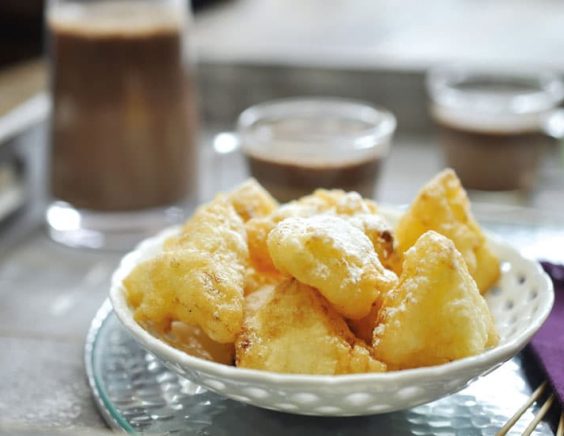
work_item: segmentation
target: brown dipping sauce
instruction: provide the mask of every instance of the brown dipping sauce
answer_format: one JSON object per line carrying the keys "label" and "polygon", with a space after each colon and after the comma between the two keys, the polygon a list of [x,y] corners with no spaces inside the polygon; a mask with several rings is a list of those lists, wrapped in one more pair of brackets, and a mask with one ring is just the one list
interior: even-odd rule
{"label": "brown dipping sauce", "polygon": [[439,123],[441,140],[445,155],[447,165],[455,169],[464,186],[470,189],[499,191],[520,189],[529,190],[533,188],[537,173],[539,160],[545,148],[555,141],[551,138],[539,131],[474,131]]}
{"label": "brown dipping sauce", "polygon": [[342,189],[346,191],[356,191],[366,198],[373,198],[381,161],[381,156],[376,156],[362,161],[350,162],[333,162],[317,165],[295,162],[287,162],[272,160],[250,154],[246,154],[251,174],[278,200],[284,202],[290,201],[310,193],[317,188],[336,189]]}
{"label": "brown dipping sauce", "polygon": [[55,199],[66,201],[75,207],[100,211],[126,211],[162,206],[175,203],[187,198],[196,190],[196,171],[195,112],[193,91],[183,58],[182,39],[184,26],[172,16],[160,16],[156,8],[136,4],[135,19],[115,20],[112,2],[92,5],[93,16],[87,5],[80,18],[68,18],[55,12],[47,19],[51,35],[52,85],[54,108],[51,127],[52,159],[51,190]]}

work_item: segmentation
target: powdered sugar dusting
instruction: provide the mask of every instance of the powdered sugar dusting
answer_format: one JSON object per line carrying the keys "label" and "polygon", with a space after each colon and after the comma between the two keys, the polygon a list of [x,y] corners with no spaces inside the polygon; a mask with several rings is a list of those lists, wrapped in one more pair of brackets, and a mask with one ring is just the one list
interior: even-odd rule
{"label": "powdered sugar dusting", "polygon": [[325,214],[304,218],[291,217],[286,219],[279,224],[277,228],[286,238],[323,238],[345,254],[355,259],[363,260],[364,259],[368,260],[376,256],[371,243],[367,236],[360,230],[345,220],[336,216]]}
{"label": "powdered sugar dusting", "polygon": [[377,215],[366,213],[352,216],[347,220],[356,227],[362,230],[366,233],[381,233],[386,231],[391,233],[392,229],[383,216]]}
{"label": "powdered sugar dusting", "polygon": [[[322,240],[340,252],[342,261],[347,261],[347,276],[342,277],[345,286],[359,282],[368,265],[378,264],[378,259],[371,242],[365,234],[346,220],[330,214],[322,214],[306,218],[294,217],[288,218],[278,224],[276,231],[285,240],[287,244],[299,247],[300,241],[317,239]],[[315,272],[318,276],[327,278],[331,273],[329,266],[318,263]]]}

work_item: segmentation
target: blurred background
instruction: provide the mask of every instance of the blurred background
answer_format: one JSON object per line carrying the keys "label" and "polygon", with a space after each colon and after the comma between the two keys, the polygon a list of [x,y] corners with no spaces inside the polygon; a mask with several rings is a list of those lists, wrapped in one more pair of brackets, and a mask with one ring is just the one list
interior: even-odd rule
{"label": "blurred background", "polygon": [[[422,184],[447,165],[437,126],[432,117],[426,79],[429,69],[451,64],[473,67],[527,69],[536,73],[551,70],[559,77],[564,71],[564,33],[560,30],[564,15],[564,3],[556,0],[434,0],[430,2],[382,0],[303,0],[298,3],[279,0],[198,0],[188,4],[193,12],[186,37],[196,79],[199,119],[199,200],[208,200],[217,191],[227,189],[248,177],[249,173],[233,135],[238,114],[252,105],[274,99],[298,96],[330,96],[357,99],[389,109],[397,118],[397,131],[377,185],[377,200],[390,204],[407,204]],[[46,35],[43,19],[45,2],[40,0],[5,0],[0,3],[0,202],[0,220],[21,221],[22,213],[35,223],[44,211],[47,165],[47,119],[49,103],[45,93],[47,88]],[[475,210],[505,225],[509,222],[537,223],[558,226],[564,214],[564,162],[561,140],[557,139],[542,148],[538,173],[529,189],[502,193],[470,190]],[[4,240],[18,238],[9,231]]]}
{"label": "blurred background", "polygon": [[[187,37],[196,79],[200,124],[199,141],[199,201],[208,200],[218,191],[230,188],[250,175],[233,133],[238,115],[249,106],[277,98],[300,96],[330,96],[357,99],[389,109],[397,118],[397,131],[378,182],[377,199],[384,204],[404,205],[412,200],[420,186],[446,165],[436,125],[431,115],[425,76],[431,68],[449,64],[551,71],[564,75],[564,2],[557,0],[220,0],[195,0]],[[83,367],[84,339],[94,314],[107,295],[109,277],[123,253],[73,250],[53,243],[46,235],[44,217],[48,164],[48,117],[51,105],[47,96],[47,71],[44,14],[45,3],[41,0],[0,0],[0,299],[0,434],[4,424],[81,428],[106,428],[91,399]],[[564,163],[561,140],[555,140],[542,149],[538,177],[527,192],[470,192],[475,213],[485,226],[511,241],[529,256],[564,263]]]}
{"label": "blurred background", "polygon": [[[415,188],[443,165],[442,154],[433,145],[434,126],[429,113],[424,75],[429,68],[455,62],[466,65],[513,66],[563,71],[564,65],[561,55],[564,43],[561,21],[564,17],[564,3],[554,0],[528,1],[522,0],[467,1],[463,0],[435,0],[430,2],[381,0],[304,0],[297,4],[280,0],[235,0],[213,1],[200,0],[193,4],[194,14],[190,35],[190,43],[198,71],[199,100],[204,135],[232,129],[238,114],[249,105],[279,97],[306,95],[327,95],[360,99],[386,107],[398,117],[398,145],[407,136],[407,143],[402,152],[392,152],[391,160],[398,165],[386,165],[379,189],[379,197],[386,202],[401,203],[409,201]],[[44,50],[42,14],[43,2],[38,0],[0,2],[0,69],[0,116],[35,94],[44,87],[44,70],[29,67],[29,62],[40,58]],[[550,154],[552,164],[544,168],[540,176],[538,192],[526,199],[518,199],[517,204],[556,210],[562,201],[562,170],[559,152],[555,147]],[[395,172],[407,172],[416,160],[418,169],[403,181],[390,178],[388,172],[393,166]],[[223,173],[222,180],[229,182],[231,176]],[[225,165],[222,170],[229,171],[231,165]],[[209,189],[218,190],[217,183]]]}
{"label": "blurred background", "polygon": [[326,66],[346,66],[364,68],[389,68],[423,70],[434,64],[453,61],[502,63],[507,62],[533,63],[545,67],[561,67],[557,52],[563,43],[559,24],[564,12],[564,6],[558,1],[545,0],[534,2],[523,0],[469,1],[459,0],[434,0],[423,4],[414,0],[397,1],[387,0],[324,1],[308,0],[297,5],[275,0],[248,0],[227,3],[201,14],[195,22],[202,58],[208,60],[316,64]]}
{"label": "blurred background", "polygon": [[[559,25],[564,14],[564,5],[555,0],[541,0],[533,2],[522,0],[467,1],[463,0],[434,0],[424,5],[417,1],[369,0],[340,1],[304,0],[298,5],[278,0],[197,0],[192,2],[196,15],[194,26],[196,44],[200,50],[199,55],[203,61],[302,64],[306,65],[376,67],[416,69],[424,69],[435,63],[455,60],[479,62],[513,62],[532,63],[545,67],[561,68],[563,63],[558,54],[564,43]],[[0,21],[2,32],[0,59],[3,66],[42,54],[42,38],[43,0],[3,0],[0,5]]]}

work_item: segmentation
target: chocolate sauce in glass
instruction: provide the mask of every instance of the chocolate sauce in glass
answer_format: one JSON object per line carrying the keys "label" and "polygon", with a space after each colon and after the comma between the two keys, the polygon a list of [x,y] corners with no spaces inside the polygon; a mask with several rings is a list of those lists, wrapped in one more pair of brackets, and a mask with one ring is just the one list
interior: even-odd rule
{"label": "chocolate sauce in glass", "polygon": [[518,76],[483,76],[471,74],[461,82],[450,84],[450,100],[446,101],[450,104],[434,106],[434,115],[438,125],[447,165],[455,169],[464,186],[470,189],[497,191],[528,191],[533,188],[537,176],[540,158],[547,147],[555,141],[544,132],[543,119],[548,113],[546,108],[550,105],[550,95],[543,94],[542,87],[531,78]]}
{"label": "chocolate sauce in glass", "polygon": [[340,189],[359,192],[363,197],[370,198],[374,196],[375,186],[379,172],[381,160],[378,156],[365,160],[353,162],[338,162],[315,165],[305,163],[280,161],[247,154],[248,163],[251,174],[276,198],[280,201],[289,201],[311,193],[315,189],[319,188],[332,189]]}
{"label": "chocolate sauce in glass", "polygon": [[128,211],[162,206],[182,201],[196,191],[196,159],[194,95],[183,57],[182,43],[183,25],[171,16],[160,16],[156,8],[137,8],[134,18],[115,20],[112,3],[98,3],[92,12],[85,5],[80,17],[52,14],[49,18],[53,102],[54,106],[51,129],[51,191],[56,199],[66,201],[74,207],[102,211]]}
{"label": "chocolate sauce in glass", "polygon": [[313,114],[306,111],[305,115],[288,110],[284,116],[265,118],[254,123],[243,135],[243,147],[250,173],[279,201],[286,202],[309,194],[317,188],[336,189],[359,192],[363,197],[370,198],[374,197],[380,166],[386,154],[370,134],[373,124],[353,117],[345,111],[335,114]]}
{"label": "chocolate sauce in glass", "polygon": [[528,131],[514,132],[500,131],[478,132],[440,123],[441,142],[444,149],[447,165],[456,169],[458,175],[465,187],[471,189],[500,191],[521,189],[528,190],[533,189],[538,170],[538,161],[547,147],[554,143],[554,139],[539,131]]}

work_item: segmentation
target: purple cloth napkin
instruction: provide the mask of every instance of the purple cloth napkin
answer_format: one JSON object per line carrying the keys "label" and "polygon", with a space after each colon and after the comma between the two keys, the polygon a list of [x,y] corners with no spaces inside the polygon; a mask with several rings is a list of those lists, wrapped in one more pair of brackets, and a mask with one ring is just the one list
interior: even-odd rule
{"label": "purple cloth napkin", "polygon": [[550,383],[563,408],[564,406],[564,266],[543,262],[542,264],[545,270],[551,277],[553,281],[555,290],[555,300],[553,308],[546,322],[533,338],[530,347],[534,355],[547,374]]}

